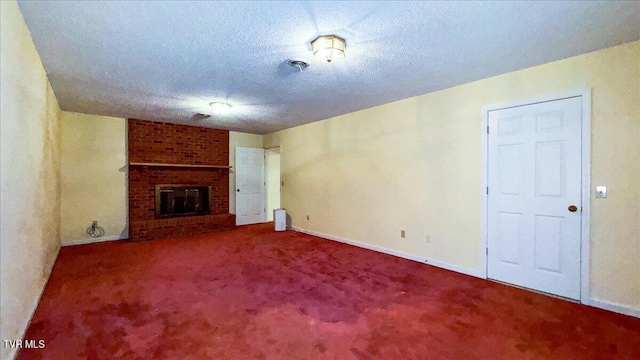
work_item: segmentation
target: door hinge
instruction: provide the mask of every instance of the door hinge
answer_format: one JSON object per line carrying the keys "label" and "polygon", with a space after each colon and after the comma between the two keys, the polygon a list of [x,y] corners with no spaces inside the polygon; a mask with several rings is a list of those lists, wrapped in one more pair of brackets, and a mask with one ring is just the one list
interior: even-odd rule
{"label": "door hinge", "polygon": [[487,134],[489,134],[489,126],[487,126]]}
{"label": "door hinge", "polygon": [[489,193],[489,189],[490,188],[486,187],[486,192],[487,196]]}
{"label": "door hinge", "polygon": [[486,247],[486,256],[488,256],[488,247]]}

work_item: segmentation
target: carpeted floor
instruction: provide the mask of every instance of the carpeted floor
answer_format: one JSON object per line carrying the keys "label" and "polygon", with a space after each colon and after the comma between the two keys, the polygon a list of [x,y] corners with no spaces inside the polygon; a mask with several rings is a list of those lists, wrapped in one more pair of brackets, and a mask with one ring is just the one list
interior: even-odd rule
{"label": "carpeted floor", "polygon": [[232,231],[184,238],[137,243],[111,242],[63,248],[25,339],[45,339],[46,348],[21,350],[19,359],[395,359],[640,359],[640,319],[619,315],[414,262],[294,232],[273,232],[271,224],[240,227]]}

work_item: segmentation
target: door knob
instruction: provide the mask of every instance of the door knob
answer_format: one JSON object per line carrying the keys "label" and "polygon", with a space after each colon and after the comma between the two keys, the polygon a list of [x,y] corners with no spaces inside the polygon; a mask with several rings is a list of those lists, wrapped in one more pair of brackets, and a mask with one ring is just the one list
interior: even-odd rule
{"label": "door knob", "polygon": [[575,212],[579,209],[574,205],[570,205],[568,208],[569,211],[571,212]]}
{"label": "door knob", "polygon": [[235,191],[240,192],[240,189],[238,189]]}

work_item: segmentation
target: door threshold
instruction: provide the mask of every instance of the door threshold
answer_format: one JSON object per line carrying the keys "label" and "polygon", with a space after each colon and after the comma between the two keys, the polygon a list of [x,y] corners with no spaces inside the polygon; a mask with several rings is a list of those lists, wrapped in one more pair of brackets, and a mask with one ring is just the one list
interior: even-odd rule
{"label": "door threshold", "polygon": [[500,284],[528,291],[539,294],[548,296],[550,297],[559,299],[578,304],[581,304],[580,300],[578,300],[561,296],[554,294],[549,293],[521,286],[493,279],[487,278],[487,280]]}

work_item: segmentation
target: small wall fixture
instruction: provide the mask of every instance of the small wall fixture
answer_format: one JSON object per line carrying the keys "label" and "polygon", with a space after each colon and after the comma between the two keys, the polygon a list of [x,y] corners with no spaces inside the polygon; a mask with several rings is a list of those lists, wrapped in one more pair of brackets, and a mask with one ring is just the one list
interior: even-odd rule
{"label": "small wall fixture", "polygon": [[216,102],[211,102],[210,105],[213,112],[218,115],[222,115],[227,114],[229,113],[231,109],[231,105],[230,105],[226,103]]}
{"label": "small wall fixture", "polygon": [[334,35],[324,35],[318,37],[311,42],[311,45],[313,50],[313,54],[324,59],[328,62],[338,58],[343,58],[345,55],[345,50],[346,44],[344,39]]}

